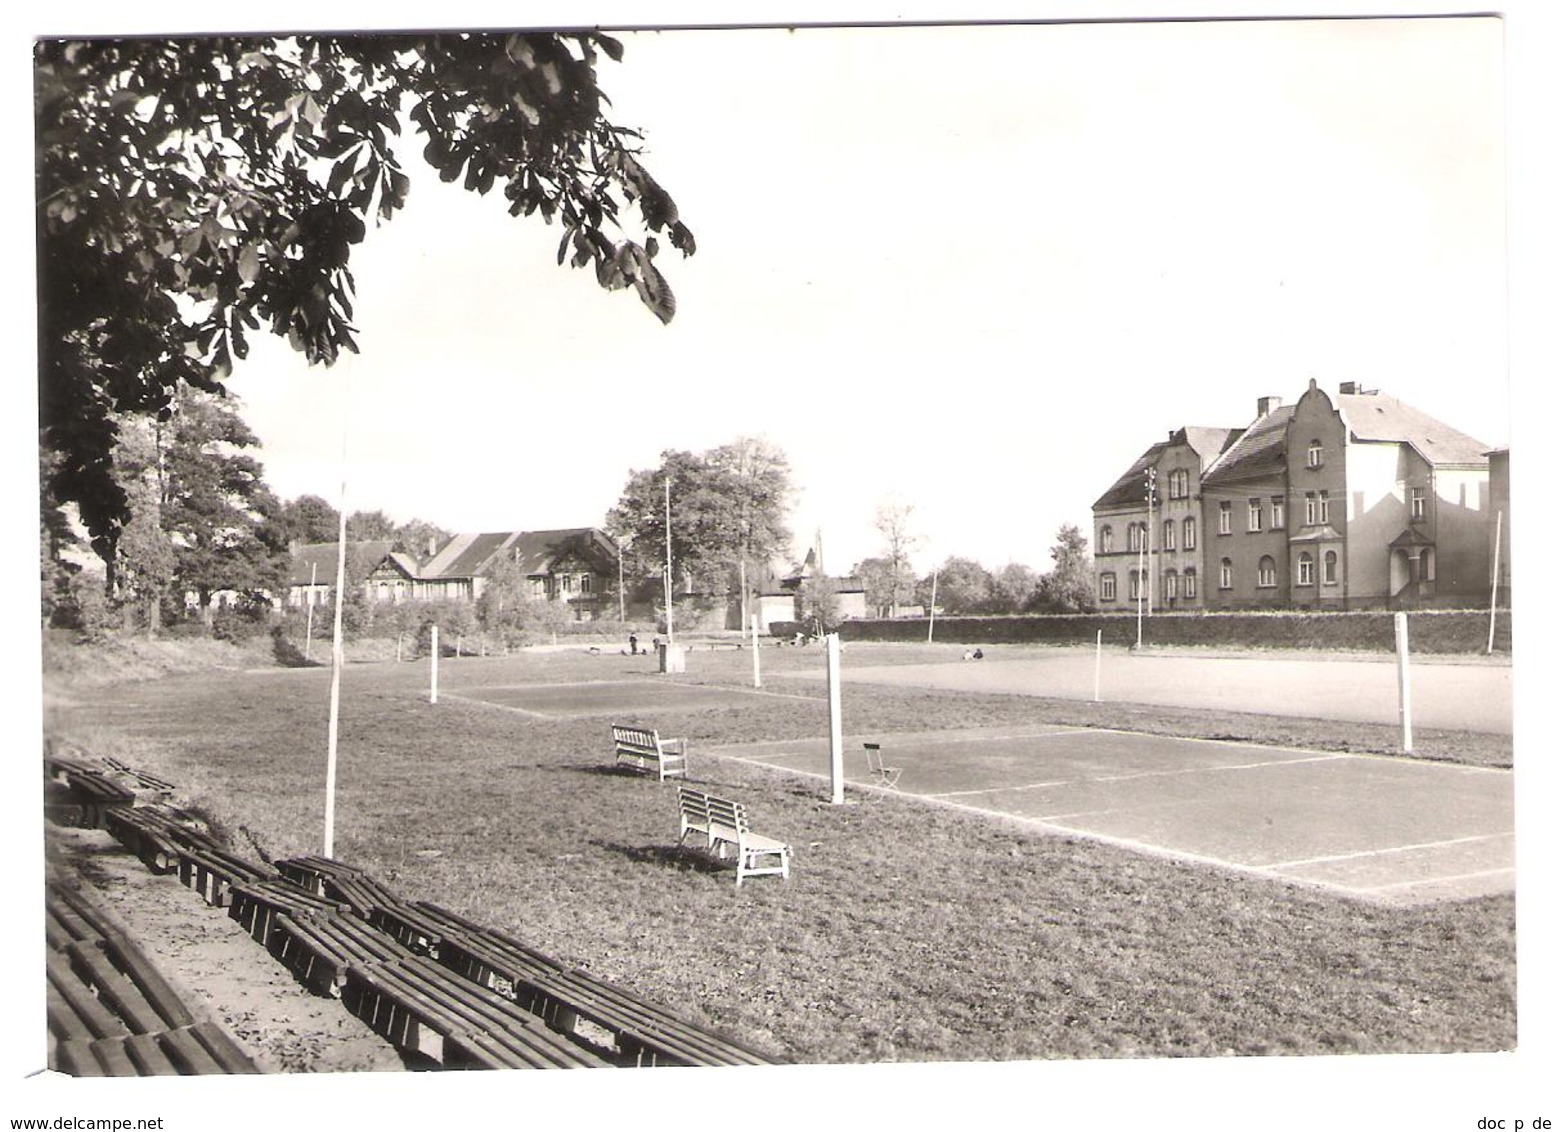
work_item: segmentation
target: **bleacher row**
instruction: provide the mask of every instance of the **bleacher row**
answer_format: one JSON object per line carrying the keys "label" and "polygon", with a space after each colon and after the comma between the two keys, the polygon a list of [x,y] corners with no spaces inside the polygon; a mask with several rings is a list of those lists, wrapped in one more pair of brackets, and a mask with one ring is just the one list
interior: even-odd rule
{"label": "bleacher row", "polygon": [[[777,1061],[583,970],[573,969],[521,942],[428,902],[403,900],[369,875],[343,862],[313,855],[264,865],[234,854],[160,801],[140,806],[131,790],[129,799],[90,801],[103,827],[156,874],[174,875],[214,906],[222,908],[314,992],[339,998],[350,1011],[391,1042],[413,1063],[465,1068],[771,1064]],[[46,774],[64,775],[85,805],[114,780],[83,765],[62,768],[46,761]],[[84,778],[102,780],[84,789],[76,785]]]}
{"label": "bleacher row", "polygon": [[46,886],[45,907],[48,1027],[51,1040],[49,1067],[76,1076],[125,1076],[259,1072],[247,1053],[224,1030],[208,1020],[197,1019],[178,994],[156,970],[132,939],[112,924],[99,906],[82,893],[52,879]]}

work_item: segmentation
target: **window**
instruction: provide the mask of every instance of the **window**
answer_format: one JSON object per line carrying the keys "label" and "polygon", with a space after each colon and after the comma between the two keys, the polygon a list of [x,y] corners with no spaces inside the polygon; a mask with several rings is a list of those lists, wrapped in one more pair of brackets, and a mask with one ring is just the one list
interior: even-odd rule
{"label": "window", "polygon": [[1139,601],[1141,598],[1141,575],[1139,570],[1135,569],[1129,571],[1129,598],[1133,601]]}
{"label": "window", "polygon": [[1317,497],[1315,493],[1307,492],[1305,500],[1305,525],[1311,526],[1317,524],[1318,517]]}
{"label": "window", "polygon": [[1229,502],[1222,502],[1219,509],[1218,530],[1219,534],[1228,536],[1231,532],[1231,506]]}
{"label": "window", "polygon": [[1276,568],[1274,559],[1266,555],[1259,560],[1258,569],[1258,587],[1263,588],[1273,588],[1276,584]]}
{"label": "window", "polygon": [[547,582],[545,578],[537,577],[531,579],[532,583],[533,596],[539,598],[545,598],[547,595]]}
{"label": "window", "polygon": [[1327,491],[1320,491],[1319,496],[1318,519],[1319,524],[1328,524],[1330,521],[1329,497]]}
{"label": "window", "polygon": [[1164,572],[1163,583],[1163,596],[1165,603],[1169,605],[1176,599],[1178,592],[1177,572],[1173,569],[1169,569]]}
{"label": "window", "polygon": [[1183,549],[1188,550],[1196,549],[1196,541],[1197,521],[1192,517],[1186,517],[1183,521]]}
{"label": "window", "polygon": [[592,595],[596,591],[594,575],[588,573],[580,575],[580,592],[583,594]]}
{"label": "window", "polygon": [[1262,528],[1262,505],[1259,499],[1250,499],[1248,507],[1248,532],[1259,532]]}
{"label": "window", "polygon": [[1219,588],[1223,590],[1228,590],[1232,588],[1232,561],[1228,558],[1223,558],[1220,563],[1219,574]]}
{"label": "window", "polygon": [[1323,578],[1324,584],[1329,585],[1337,584],[1337,566],[1338,558],[1337,553],[1331,550],[1324,555]]}
{"label": "window", "polygon": [[1420,521],[1425,519],[1425,490],[1421,487],[1412,487],[1410,493],[1410,513],[1412,521]]}
{"label": "window", "polygon": [[1310,468],[1317,468],[1322,466],[1322,448],[1321,441],[1317,439],[1313,439],[1308,445],[1307,454],[1307,466]]}
{"label": "window", "polygon": [[1301,552],[1298,557],[1297,564],[1297,584],[1301,586],[1309,586],[1314,584],[1314,561],[1312,555],[1307,552]]}
{"label": "window", "polygon": [[575,590],[575,578],[573,575],[565,574],[559,576],[557,580],[560,592],[565,593],[573,593]]}
{"label": "window", "polygon": [[1105,554],[1113,552],[1113,528],[1109,525],[1104,525],[1101,529],[1098,542],[1099,544],[1099,552]]}
{"label": "window", "polygon": [[1114,572],[1103,572],[1100,578],[1100,597],[1103,602],[1116,601],[1116,576]]}
{"label": "window", "polygon": [[1197,597],[1197,573],[1195,568],[1189,567],[1184,570],[1183,577],[1183,597],[1187,599],[1193,599]]}
{"label": "window", "polygon": [[1162,549],[1169,551],[1176,550],[1175,524],[1174,520],[1168,519],[1163,522],[1163,530]]}
{"label": "window", "polygon": [[1285,509],[1283,497],[1277,496],[1271,499],[1271,530],[1283,530],[1285,526]]}
{"label": "window", "polygon": [[1128,530],[1128,552],[1139,552],[1144,548],[1142,536],[1141,525],[1137,523],[1130,523]]}
{"label": "window", "polygon": [[1189,494],[1189,477],[1187,469],[1174,469],[1168,477],[1168,485],[1169,499],[1180,499],[1187,498]]}

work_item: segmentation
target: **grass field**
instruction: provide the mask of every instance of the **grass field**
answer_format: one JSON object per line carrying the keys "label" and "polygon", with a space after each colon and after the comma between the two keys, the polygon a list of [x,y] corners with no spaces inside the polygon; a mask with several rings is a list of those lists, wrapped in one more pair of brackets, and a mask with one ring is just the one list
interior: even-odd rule
{"label": "grass field", "polygon": [[[786,838],[797,850],[792,880],[757,879],[735,890],[730,876],[675,854],[676,804],[671,785],[610,773],[609,718],[540,718],[456,698],[461,689],[650,676],[650,660],[575,651],[444,663],[439,705],[428,705],[426,665],[350,665],[344,678],[336,852],[411,897],[436,900],[793,1060],[809,1062],[1498,1050],[1515,1044],[1514,902],[1511,897],[1410,909],[1380,908],[903,799],[834,808],[817,782],[700,754],[702,746],[824,734],[823,682],[777,681],[779,695],[656,711],[646,722],[692,740],[694,780],[745,800],[760,832]],[[206,672],[96,688],[53,701],[53,722],[64,735],[181,783],[247,854],[278,856],[319,850],[327,704],[325,671]],[[1337,749],[1393,752],[1394,728],[856,686],[847,687],[844,708],[853,731],[1055,722]],[[1422,755],[1481,765],[1511,765],[1511,740],[1449,732],[1419,736]],[[693,652],[684,681],[738,689],[751,681],[748,653]],[[766,668],[819,666],[818,650],[767,648]],[[873,650],[874,662],[927,659],[905,646]]]}

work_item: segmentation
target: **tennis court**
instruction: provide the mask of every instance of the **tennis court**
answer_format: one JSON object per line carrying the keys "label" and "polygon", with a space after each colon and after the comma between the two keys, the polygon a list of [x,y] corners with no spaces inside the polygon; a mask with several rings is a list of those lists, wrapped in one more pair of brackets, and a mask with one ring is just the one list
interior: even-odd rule
{"label": "tennis court", "polygon": [[[851,785],[871,787],[863,742],[881,742],[886,763],[900,768],[899,792],[934,802],[1024,821],[1053,832],[1081,836],[1268,877],[1324,887],[1380,903],[1411,904],[1512,891],[1514,883],[1512,772],[1399,759],[1074,728],[1037,728],[849,736],[844,745],[845,776]],[[822,778],[821,791],[828,793],[829,755],[827,739],[737,745],[708,751]]]}

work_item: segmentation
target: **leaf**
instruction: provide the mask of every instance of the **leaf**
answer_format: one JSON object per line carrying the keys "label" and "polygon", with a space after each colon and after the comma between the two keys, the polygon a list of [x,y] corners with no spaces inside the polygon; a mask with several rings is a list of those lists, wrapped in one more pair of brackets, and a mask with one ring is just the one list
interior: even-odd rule
{"label": "leaf", "polygon": [[597,31],[592,37],[593,41],[615,62],[621,62],[624,52],[622,43],[610,36]]}
{"label": "leaf", "polygon": [[259,278],[261,271],[261,259],[254,245],[245,245],[240,252],[237,265],[240,277],[246,285],[251,285]]}

